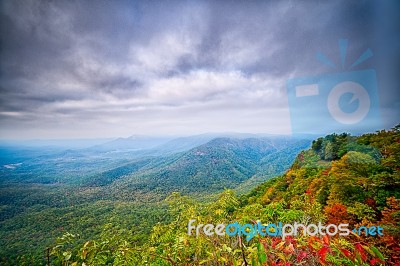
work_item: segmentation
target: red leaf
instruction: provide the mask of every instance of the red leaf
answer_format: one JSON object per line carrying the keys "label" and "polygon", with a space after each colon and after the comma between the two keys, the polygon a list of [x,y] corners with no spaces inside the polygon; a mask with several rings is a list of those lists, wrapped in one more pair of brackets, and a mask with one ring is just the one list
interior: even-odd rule
{"label": "red leaf", "polygon": [[289,235],[290,236],[286,236],[285,239],[286,243],[288,244],[292,243],[293,239],[293,237]]}
{"label": "red leaf", "polygon": [[303,251],[299,253],[297,257],[297,261],[300,262],[305,258],[307,257],[307,252]]}
{"label": "red leaf", "polygon": [[367,257],[365,253],[364,249],[360,243],[356,243],[355,246],[356,249],[359,253],[363,261],[365,261]]}
{"label": "red leaf", "polygon": [[329,248],[325,246],[326,247],[321,248],[318,252],[318,254],[320,258],[321,263],[324,263],[322,264],[326,263],[326,257],[329,250]]}
{"label": "red leaf", "polygon": [[279,238],[274,238],[271,245],[272,248],[275,249],[276,245],[282,240]]}
{"label": "red leaf", "polygon": [[370,261],[370,265],[381,264],[382,264],[381,260],[377,258],[375,258]]}
{"label": "red leaf", "polygon": [[348,258],[353,260],[353,258],[352,253],[348,250],[344,249],[340,249],[341,253],[343,254]]}

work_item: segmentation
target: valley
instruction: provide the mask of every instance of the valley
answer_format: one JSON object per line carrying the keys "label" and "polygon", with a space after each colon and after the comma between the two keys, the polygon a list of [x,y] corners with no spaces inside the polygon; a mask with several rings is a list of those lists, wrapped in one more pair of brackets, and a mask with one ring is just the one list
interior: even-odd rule
{"label": "valley", "polygon": [[99,236],[105,224],[116,224],[123,229],[136,231],[133,242],[142,243],[147,239],[153,225],[159,222],[168,222],[170,218],[165,200],[173,191],[209,202],[218,197],[218,194],[226,189],[235,189],[240,194],[246,193],[262,182],[282,173],[291,165],[297,153],[311,145],[311,140],[281,136],[261,136],[246,134],[235,135],[205,134],[200,136],[183,137],[176,139],[154,139],[143,137],[135,137],[113,140],[87,147],[82,147],[82,143],[71,149],[71,142],[65,148],[62,141],[58,146],[53,143],[27,144],[6,144],[0,148],[1,167],[0,174],[0,236],[3,248],[0,261],[6,262],[28,253],[37,264],[43,259],[43,250],[64,232],[73,232],[90,238]]}

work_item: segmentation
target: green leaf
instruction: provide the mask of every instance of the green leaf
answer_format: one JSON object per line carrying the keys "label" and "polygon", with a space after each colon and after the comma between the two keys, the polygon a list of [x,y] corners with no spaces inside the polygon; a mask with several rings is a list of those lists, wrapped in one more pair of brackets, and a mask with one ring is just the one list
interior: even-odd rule
{"label": "green leaf", "polygon": [[233,261],[234,266],[238,266],[238,265],[235,259]]}
{"label": "green leaf", "polygon": [[266,255],[263,251],[263,253],[259,255],[259,262],[263,264],[264,263],[267,261],[266,256]]}
{"label": "green leaf", "polygon": [[384,261],[385,259],[382,254],[376,247],[372,246],[371,249],[380,260]]}
{"label": "green leaf", "polygon": [[67,261],[71,258],[72,254],[69,252],[63,252],[63,254],[65,261]]}
{"label": "green leaf", "polygon": [[258,243],[257,247],[258,251],[258,254],[259,262],[262,264],[266,262],[266,255],[263,249],[263,247],[261,243]]}

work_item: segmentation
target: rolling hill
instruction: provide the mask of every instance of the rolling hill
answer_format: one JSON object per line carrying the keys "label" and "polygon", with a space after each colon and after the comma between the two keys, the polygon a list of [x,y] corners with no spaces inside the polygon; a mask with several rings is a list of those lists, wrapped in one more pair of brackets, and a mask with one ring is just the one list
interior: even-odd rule
{"label": "rolling hill", "polygon": [[311,144],[308,140],[290,139],[291,138],[247,138],[243,139],[229,138],[217,138],[187,151],[168,156],[142,159],[108,170],[96,175],[85,178],[84,186],[102,186],[105,191],[99,192],[111,198],[120,198],[134,200],[144,194],[151,195],[160,200],[174,190],[186,194],[206,194],[218,192],[226,188],[234,188],[247,182],[247,186],[243,186],[243,190],[249,189],[268,178],[282,173],[293,161],[297,153]]}
{"label": "rolling hill", "polygon": [[155,147],[123,150],[118,148],[122,142],[136,142],[131,140],[106,141],[107,145],[74,149],[47,146],[42,148],[21,145],[17,147],[10,145],[0,147],[0,230],[1,246],[8,247],[0,253],[0,262],[6,265],[22,254],[32,254],[24,261],[30,261],[29,265],[42,265],[41,257],[45,248],[50,244],[64,231],[72,231],[92,238],[100,234],[104,225],[117,222],[119,226],[136,230],[132,240],[139,244],[146,240],[153,225],[160,221],[169,221],[170,216],[166,211],[167,206],[164,201],[171,193],[176,192],[210,201],[216,198],[220,192],[227,188],[237,189],[241,193],[249,191],[258,184],[273,176],[283,173],[293,162],[298,152],[312,145],[310,140],[276,136],[264,136],[244,134],[234,134],[220,135],[207,134],[170,140]]}

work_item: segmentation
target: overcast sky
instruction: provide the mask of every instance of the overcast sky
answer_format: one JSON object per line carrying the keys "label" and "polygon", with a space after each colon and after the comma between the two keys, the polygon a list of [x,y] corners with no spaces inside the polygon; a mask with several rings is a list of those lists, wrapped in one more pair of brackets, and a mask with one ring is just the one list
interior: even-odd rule
{"label": "overcast sky", "polygon": [[71,138],[124,137],[135,134],[167,135],[183,135],[210,132],[236,132],[289,134],[291,127],[285,81],[294,77],[311,76],[348,69],[333,70],[316,59],[316,53],[321,52],[334,63],[340,65],[339,39],[348,39],[347,65],[351,65],[368,47],[374,52],[372,57],[352,70],[374,68],[377,72],[383,126],[389,128],[400,121],[399,64],[399,38],[398,3],[374,5],[368,1],[110,1],[1,1],[0,28],[0,64],[0,138]]}

